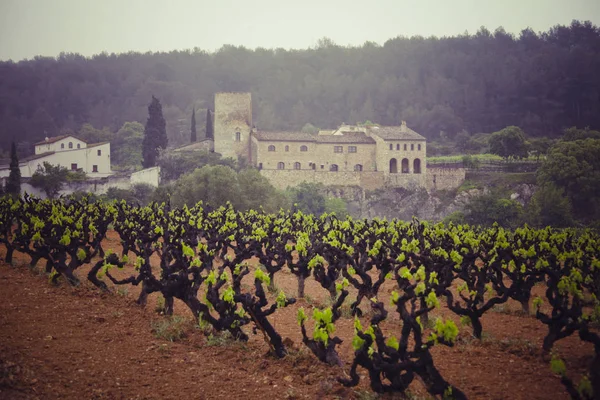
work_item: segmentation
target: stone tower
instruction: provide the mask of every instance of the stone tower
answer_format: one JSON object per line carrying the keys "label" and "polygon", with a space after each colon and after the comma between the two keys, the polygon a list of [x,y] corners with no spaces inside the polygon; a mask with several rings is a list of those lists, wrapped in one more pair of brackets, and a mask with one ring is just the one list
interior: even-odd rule
{"label": "stone tower", "polygon": [[214,151],[221,154],[225,158],[230,157],[235,159],[242,158],[249,159],[250,139],[250,135],[252,128],[252,114],[251,93],[236,93],[222,92],[215,94],[214,123]]}

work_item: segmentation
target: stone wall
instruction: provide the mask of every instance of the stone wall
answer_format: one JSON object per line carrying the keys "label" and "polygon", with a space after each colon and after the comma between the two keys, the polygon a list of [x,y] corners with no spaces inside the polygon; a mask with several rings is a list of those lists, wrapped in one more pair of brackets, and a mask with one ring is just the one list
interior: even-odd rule
{"label": "stone wall", "polygon": [[[215,100],[214,125],[214,151],[221,154],[225,158],[230,157],[236,159],[240,156],[245,158],[249,158],[249,150],[250,136],[252,124],[252,114],[251,93],[215,93]],[[236,135],[239,131],[239,141]]]}
{"label": "stone wall", "polygon": [[[360,143],[325,143],[294,141],[259,141],[253,138],[253,152],[256,159],[256,165],[264,169],[278,169],[278,163],[283,162],[285,170],[295,169],[295,163],[299,163],[300,169],[305,170],[313,169],[309,164],[314,163],[318,172],[329,171],[333,164],[338,165],[338,171],[347,171],[354,172],[354,168],[358,164],[362,166],[363,171],[375,171],[375,145]],[[334,146],[342,146],[342,152],[334,153]],[[356,152],[352,153],[348,151],[349,146],[356,146]],[[301,146],[306,146],[307,151],[301,151]],[[270,146],[274,147],[275,151],[269,151]]]}
{"label": "stone wall", "polygon": [[140,171],[135,172],[131,174],[130,180],[132,185],[139,184],[146,184],[150,185],[154,187],[158,187],[160,182],[160,167],[156,166],[156,167],[147,168]]}
{"label": "stone wall", "polygon": [[426,177],[426,187],[428,191],[442,190],[446,190],[458,188],[463,183],[465,179],[466,170],[463,168],[438,168],[434,166],[429,166]]}
{"label": "stone wall", "polygon": [[295,186],[303,182],[314,183],[320,183],[326,186],[358,186],[368,190],[373,190],[384,186],[384,178],[383,173],[377,172],[364,172],[342,171],[337,172],[305,170],[267,170],[263,169],[260,174],[265,176],[275,188],[284,189]]}

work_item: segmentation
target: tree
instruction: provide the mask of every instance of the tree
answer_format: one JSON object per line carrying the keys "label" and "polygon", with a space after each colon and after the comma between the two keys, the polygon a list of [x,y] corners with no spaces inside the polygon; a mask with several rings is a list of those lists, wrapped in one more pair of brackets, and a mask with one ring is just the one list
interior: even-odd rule
{"label": "tree", "polygon": [[152,96],[152,100],[148,108],[149,115],[145,126],[143,142],[142,143],[142,153],[143,157],[142,164],[144,168],[147,168],[155,166],[159,153],[159,149],[163,149],[167,147],[168,139],[167,140],[166,123],[162,111],[162,107],[159,100],[156,97]]}
{"label": "tree", "polygon": [[111,164],[123,167],[139,167],[142,163],[142,145],[144,134],[144,126],[138,122],[125,122],[115,135],[114,139],[111,143]]}
{"label": "tree", "polygon": [[527,157],[527,145],[524,132],[518,126],[510,126],[492,134],[489,140],[490,150],[491,153],[496,154],[506,159],[513,158],[519,159],[522,158]]}
{"label": "tree", "polygon": [[65,183],[85,180],[85,173],[80,171],[74,172],[70,171],[66,168],[59,165],[53,165],[45,161],[42,168],[41,166],[32,176],[30,183],[33,186],[39,188],[44,191],[49,198],[53,198],[57,196]]}
{"label": "tree", "polygon": [[17,155],[16,147],[14,141],[13,141],[11,145],[11,154],[10,171],[5,190],[7,194],[14,196],[19,196],[21,192],[21,174],[19,165],[19,161]]}
{"label": "tree", "polygon": [[206,122],[206,130],[205,137],[208,139],[214,139],[214,131],[213,118],[212,113],[210,109],[207,109]]}
{"label": "tree", "polygon": [[566,141],[560,141],[551,148],[546,159],[537,173],[537,184],[542,187],[547,184],[552,184],[563,190],[573,207],[574,215],[584,221],[590,222],[600,218],[600,139],[589,138],[584,140]]}
{"label": "tree", "polygon": [[550,226],[558,228],[568,227],[574,225],[574,220],[572,216],[572,209],[570,200],[565,196],[562,189],[557,187],[551,183],[547,183],[538,188],[534,194],[528,207],[528,214],[531,218],[532,225],[540,227]]}
{"label": "tree", "polygon": [[317,216],[325,212],[326,201],[325,197],[322,193],[323,185],[312,183],[302,182],[301,184],[289,190],[291,201],[294,206],[305,213],[317,215]]}
{"label": "tree", "polygon": [[196,121],[195,114],[195,109],[193,109],[193,111],[191,119],[191,138],[190,142],[193,143],[197,141]]}

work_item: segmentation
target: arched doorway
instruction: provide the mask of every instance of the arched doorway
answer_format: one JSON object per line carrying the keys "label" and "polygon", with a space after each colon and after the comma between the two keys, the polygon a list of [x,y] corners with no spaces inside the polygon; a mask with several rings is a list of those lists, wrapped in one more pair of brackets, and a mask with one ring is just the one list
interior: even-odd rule
{"label": "arched doorway", "polygon": [[398,173],[397,159],[393,158],[390,160],[389,167],[390,168],[389,171],[391,173]]}
{"label": "arched doorway", "polygon": [[339,171],[337,170],[339,169],[337,164],[331,164],[330,169],[330,171],[335,172]]}
{"label": "arched doorway", "polygon": [[403,158],[405,159],[402,159],[402,166],[401,164],[402,173],[409,173],[409,160],[407,158]]}
{"label": "arched doorway", "polygon": [[418,159],[414,159],[413,164],[413,173],[418,174],[422,173],[421,172],[421,163],[420,159],[416,158]]}

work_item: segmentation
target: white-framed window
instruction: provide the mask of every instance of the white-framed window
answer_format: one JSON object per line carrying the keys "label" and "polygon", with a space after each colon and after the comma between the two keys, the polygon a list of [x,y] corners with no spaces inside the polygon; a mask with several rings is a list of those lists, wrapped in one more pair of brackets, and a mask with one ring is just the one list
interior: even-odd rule
{"label": "white-framed window", "polygon": [[334,146],[334,153],[343,153],[343,146]]}
{"label": "white-framed window", "polygon": [[98,165],[93,165],[92,168],[92,172],[98,172]]}
{"label": "white-framed window", "polygon": [[78,163],[72,163],[71,166],[71,170],[76,171],[78,169],[77,164]]}
{"label": "white-framed window", "polygon": [[97,152],[97,156],[101,156],[101,149],[98,149]]}
{"label": "white-framed window", "polygon": [[348,153],[357,153],[357,146],[348,146]]}

